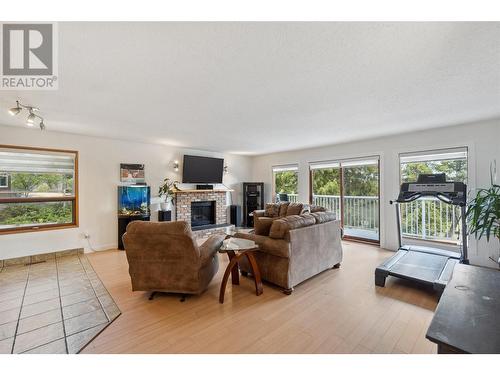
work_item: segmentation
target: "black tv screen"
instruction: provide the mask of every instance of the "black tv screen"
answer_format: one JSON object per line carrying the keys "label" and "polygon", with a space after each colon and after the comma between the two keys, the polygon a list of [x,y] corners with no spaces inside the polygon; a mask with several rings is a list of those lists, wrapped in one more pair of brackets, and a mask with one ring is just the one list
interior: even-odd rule
{"label": "black tv screen", "polygon": [[222,183],[224,163],[224,159],[205,157],[186,155],[184,155],[183,166],[183,183]]}

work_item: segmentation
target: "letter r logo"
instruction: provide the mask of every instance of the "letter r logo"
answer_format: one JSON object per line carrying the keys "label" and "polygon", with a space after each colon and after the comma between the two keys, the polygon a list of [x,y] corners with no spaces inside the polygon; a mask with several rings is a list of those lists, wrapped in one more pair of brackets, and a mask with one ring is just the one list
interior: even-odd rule
{"label": "letter r logo", "polygon": [[53,29],[52,24],[3,24],[2,34],[3,58],[3,75],[20,75],[24,76],[33,75],[53,75]]}

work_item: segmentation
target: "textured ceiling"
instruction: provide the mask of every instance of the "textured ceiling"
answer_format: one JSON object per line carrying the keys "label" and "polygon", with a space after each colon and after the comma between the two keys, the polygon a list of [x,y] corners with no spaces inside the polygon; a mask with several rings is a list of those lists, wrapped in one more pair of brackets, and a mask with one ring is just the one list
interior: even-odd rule
{"label": "textured ceiling", "polygon": [[5,111],[18,99],[40,107],[48,130],[175,145],[191,148],[248,154],[258,154],[337,143],[500,116],[500,23],[285,23],[59,23],[59,91],[2,91],[0,97],[0,124],[22,126],[24,118],[10,117]]}

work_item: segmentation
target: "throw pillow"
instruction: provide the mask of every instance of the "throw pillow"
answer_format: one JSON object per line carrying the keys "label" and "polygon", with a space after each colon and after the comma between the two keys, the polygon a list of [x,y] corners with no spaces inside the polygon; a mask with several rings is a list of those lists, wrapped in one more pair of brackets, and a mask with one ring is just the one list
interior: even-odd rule
{"label": "throw pillow", "polygon": [[279,211],[280,207],[279,204],[273,203],[267,203],[265,209],[265,216],[268,217],[278,217],[279,215]]}
{"label": "throw pillow", "polygon": [[300,215],[302,211],[303,207],[303,204],[301,203],[290,203],[288,206],[286,214],[286,216],[296,215]]}
{"label": "throw pillow", "polygon": [[278,217],[279,216],[281,217],[286,216],[287,210],[290,203],[291,202],[283,202],[281,203],[280,204]]}

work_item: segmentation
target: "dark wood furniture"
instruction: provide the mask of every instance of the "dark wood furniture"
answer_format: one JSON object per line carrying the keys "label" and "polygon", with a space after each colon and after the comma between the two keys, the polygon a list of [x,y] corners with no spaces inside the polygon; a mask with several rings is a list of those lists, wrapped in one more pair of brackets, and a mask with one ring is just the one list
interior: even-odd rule
{"label": "dark wood furniture", "polygon": [[249,215],[254,211],[264,209],[264,182],[254,182],[256,183],[244,182],[243,185],[243,226],[248,227],[253,227],[253,216]]}
{"label": "dark wood furniture", "polygon": [[127,225],[131,222],[136,220],[145,221],[150,221],[150,217],[149,215],[145,216],[139,215],[133,216],[119,215],[118,218],[118,249],[123,250],[124,250],[124,247],[122,239],[123,234],[126,232]]}
{"label": "dark wood furniture", "polygon": [[164,211],[160,210],[159,212],[158,210],[158,221],[160,222],[171,221],[172,213],[170,210]]}
{"label": "dark wood furniture", "polygon": [[[220,304],[224,303],[225,290],[230,273],[231,275],[232,285],[239,285],[239,267],[238,262],[242,257],[246,257],[251,267],[251,271],[254,278],[256,294],[258,296],[263,293],[263,287],[259,268],[252,252],[258,250],[258,246],[254,244],[255,246],[243,249],[237,249],[237,247],[225,246],[225,244],[220,248],[219,252],[226,252],[229,258],[229,263],[226,269],[221,283],[219,299]],[[243,241],[253,242],[254,241],[244,240]]]}
{"label": "dark wood furniture", "polygon": [[452,278],[446,287],[439,303],[432,321],[426,335],[429,340],[437,344],[439,354],[465,353],[500,353],[500,271],[468,265],[458,264],[454,269]]}

